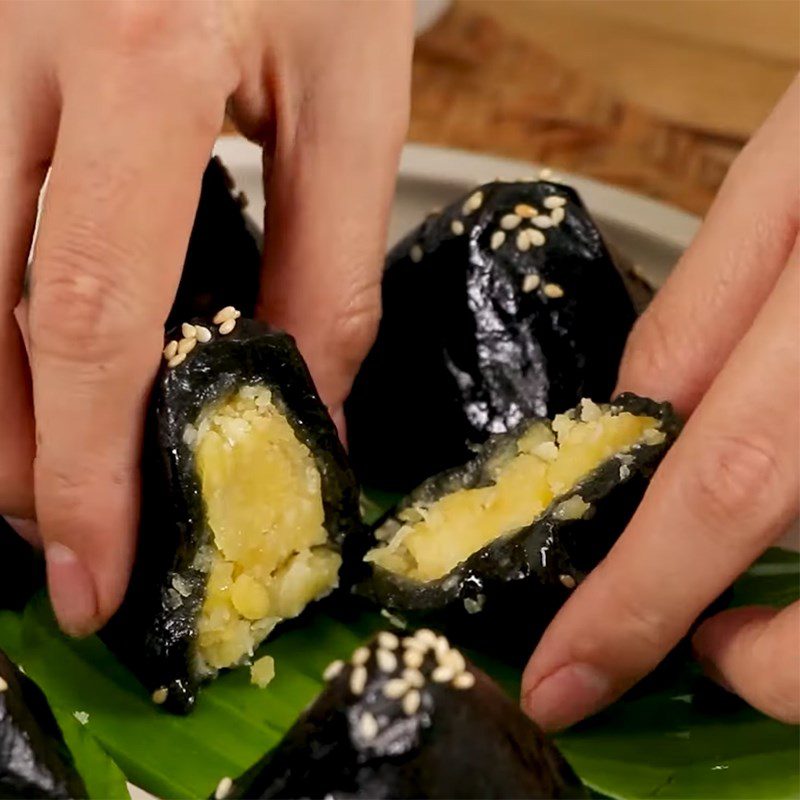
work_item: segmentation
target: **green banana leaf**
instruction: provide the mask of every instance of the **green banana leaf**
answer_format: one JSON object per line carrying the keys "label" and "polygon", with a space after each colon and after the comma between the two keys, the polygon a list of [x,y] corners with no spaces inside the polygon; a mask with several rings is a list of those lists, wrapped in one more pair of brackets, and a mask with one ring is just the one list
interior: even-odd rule
{"label": "green banana leaf", "polygon": [[[74,711],[86,711],[90,717],[82,730],[108,753],[132,782],[160,797],[208,797],[222,777],[237,775],[273,746],[322,687],[321,671],[330,660],[348,657],[353,648],[387,622],[377,613],[325,604],[261,648],[276,658],[277,676],[263,691],[250,685],[247,669],[230,671],[204,690],[193,715],[185,718],[172,717],[153,705],[146,693],[96,638],[74,642],[59,634],[46,599],[38,595],[22,614],[0,612],[0,641],[46,692],[67,732]],[[601,794],[617,798],[682,797],[707,798],[796,798],[800,790],[799,729],[767,718],[703,679],[686,652],[680,652],[655,674],[603,714],[558,737],[558,745],[588,785]],[[772,549],[735,585],[734,604],[784,605],[798,598],[800,559],[797,554]],[[81,768],[95,796],[120,797],[119,782],[103,760],[81,757]],[[480,654],[469,654],[513,694],[518,691],[519,673]]]}
{"label": "green banana leaf", "polygon": [[86,719],[85,724],[79,721],[74,714],[66,709],[54,707],[54,713],[57,717],[67,745],[75,759],[76,766],[86,785],[90,798],[109,800],[128,800],[129,796],[125,776],[121,770],[105,751],[97,740],[87,729],[90,719]]}
{"label": "green banana leaf", "polygon": [[[52,693],[46,692],[52,709],[68,747],[74,758],[76,767],[85,782],[90,798],[113,800],[128,800],[129,795],[124,774],[82,722],[75,716],[74,712],[83,710],[62,706],[57,703]],[[26,673],[32,677],[31,672],[20,657],[21,649],[22,626],[20,616],[10,612],[0,611],[0,644],[9,657],[24,668]],[[87,719],[79,713],[80,718]]]}

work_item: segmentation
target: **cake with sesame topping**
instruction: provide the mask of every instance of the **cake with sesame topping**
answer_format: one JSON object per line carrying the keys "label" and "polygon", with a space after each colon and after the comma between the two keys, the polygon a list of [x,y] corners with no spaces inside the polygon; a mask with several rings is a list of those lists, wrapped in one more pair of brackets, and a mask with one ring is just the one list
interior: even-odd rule
{"label": "cake with sesame topping", "polygon": [[168,329],[178,325],[184,320],[195,317],[209,317],[218,309],[232,304],[248,317],[253,317],[260,282],[261,266],[262,235],[245,211],[246,197],[237,190],[232,177],[219,158],[214,156],[209,162],[203,175],[200,195],[179,284],[167,322]]}
{"label": "cake with sesame topping", "polygon": [[[299,616],[309,603],[329,595],[339,584],[346,540],[362,531],[358,505],[359,491],[333,424],[292,338],[259,322],[242,318],[238,309],[227,305],[208,319],[183,321],[169,336],[151,404],[142,468],[143,490],[139,548],[131,582],[122,606],[102,636],[145,685],[154,703],[179,714],[191,710],[199,684],[223,669],[249,663],[257,647],[281,622]],[[281,667],[266,655],[251,666],[252,681],[264,687]]]}
{"label": "cake with sesame topping", "polygon": [[513,658],[527,659],[546,625],[589,571],[599,563],[624,529],[644,493],[648,479],[681,428],[670,406],[625,393],[606,405],[585,399],[574,409],[548,420],[528,420],[510,432],[492,437],[469,463],[428,479],[374,527],[372,547],[363,559],[370,572],[354,590],[407,622],[433,624],[457,639],[493,653],[501,651]]}
{"label": "cake with sesame topping", "polygon": [[555,180],[533,180],[488,183],[428,217],[388,253],[382,285],[383,314],[377,338],[356,379],[346,408],[350,454],[357,474],[369,486],[384,490],[407,491],[432,474],[466,461],[473,446],[482,444],[490,435],[510,430],[526,418],[551,416],[575,405],[584,396],[607,402],[613,390],[625,341],[637,316],[638,290],[632,294],[629,269],[614,258],[575,189]]}
{"label": "cake with sesame topping", "polygon": [[512,798],[586,798],[585,788],[555,747],[487,675],[476,668],[442,636],[427,628],[401,637],[387,630],[354,652],[349,662],[333,662],[325,671],[326,687],[272,751],[237,779],[222,777],[213,796],[217,800],[237,798]]}
{"label": "cake with sesame topping", "polygon": [[76,770],[72,756],[67,748],[60,728],[44,695],[37,685],[29,678],[0,649],[0,798],[87,798],[88,794],[83,780]]}

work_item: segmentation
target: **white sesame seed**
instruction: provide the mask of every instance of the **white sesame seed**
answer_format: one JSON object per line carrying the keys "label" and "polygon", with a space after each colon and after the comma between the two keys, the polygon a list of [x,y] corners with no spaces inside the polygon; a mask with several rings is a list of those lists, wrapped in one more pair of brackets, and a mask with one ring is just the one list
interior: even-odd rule
{"label": "white sesame seed", "polygon": [[384,672],[389,673],[393,672],[397,666],[397,658],[393,652],[389,650],[379,649],[376,652],[376,658],[379,669]]}
{"label": "white sesame seed", "polygon": [[560,207],[555,209],[551,212],[550,217],[554,224],[558,225],[564,220],[565,216],[565,209]]}
{"label": "white sesame seed", "polygon": [[475,678],[473,673],[465,671],[456,676],[453,680],[453,686],[458,689],[468,689],[475,685]]}
{"label": "white sesame seed", "polygon": [[457,649],[451,649],[441,660],[442,665],[451,667],[457,675],[459,673],[466,669],[466,663],[462,654]]}
{"label": "white sesame seed", "polygon": [[553,173],[552,169],[548,168],[542,168],[539,173],[539,180],[548,180],[553,177]]}
{"label": "white sesame seed", "polygon": [[523,230],[518,233],[516,240],[516,245],[517,249],[523,252],[527,251],[531,248],[531,243],[527,235],[527,230]]}
{"label": "white sesame seed", "polygon": [[368,648],[364,647],[359,647],[354,651],[352,655],[351,662],[355,665],[360,665],[364,664],[368,661],[370,656],[370,652]]}
{"label": "white sesame seed", "polygon": [[529,241],[532,246],[536,247],[544,245],[546,241],[545,235],[539,230],[534,228],[529,228],[526,232]]}
{"label": "white sesame seed", "polygon": [[168,696],[168,687],[161,687],[152,692],[151,698],[154,703],[159,705],[164,703]]}
{"label": "white sesame seed", "polygon": [[465,227],[463,223],[459,220],[453,220],[451,223],[450,228],[453,234],[458,235],[462,235],[465,231]]}
{"label": "white sesame seed", "polygon": [[403,660],[407,667],[414,669],[418,669],[422,664],[424,660],[424,654],[419,650],[410,648],[404,653]]}
{"label": "white sesame seed", "polygon": [[393,633],[387,631],[383,631],[378,634],[378,640],[380,647],[391,650],[396,649],[399,645],[399,638]]}
{"label": "white sesame seed", "polygon": [[421,689],[425,684],[425,676],[417,669],[403,669],[403,680],[411,687],[415,689]]}
{"label": "white sesame seed", "polygon": [[335,660],[327,666],[323,672],[323,679],[326,681],[330,681],[337,677],[341,672],[344,666],[344,662],[341,660]]}
{"label": "white sesame seed", "polygon": [[417,631],[414,638],[421,644],[431,647],[435,646],[437,639],[436,635],[431,629],[424,628]]}
{"label": "white sesame seed", "polygon": [[566,198],[556,195],[550,195],[544,199],[543,203],[544,207],[550,209],[554,209],[562,207],[567,203]]}
{"label": "white sesame seed", "polygon": [[383,693],[387,698],[396,699],[402,696],[409,688],[408,684],[405,680],[398,678],[386,682],[383,687]]}
{"label": "white sesame seed", "polygon": [[233,318],[229,318],[231,319],[226,320],[219,326],[218,331],[220,335],[226,335],[233,331],[237,321]]}
{"label": "white sesame seed", "polygon": [[403,671],[402,676],[409,686],[420,688],[425,685],[425,676],[417,669],[408,668]]}
{"label": "white sesame seed", "polygon": [[184,338],[179,341],[178,346],[178,354],[187,354],[193,350],[197,343],[197,340],[194,338]]}
{"label": "white sesame seed", "polygon": [[553,227],[554,223],[550,217],[551,216],[541,215],[533,218],[532,223],[538,227],[544,229],[548,228]]}
{"label": "white sesame seed", "polygon": [[520,224],[522,217],[516,214],[505,214],[500,220],[500,227],[505,230],[512,230]]}
{"label": "white sesame seed", "polygon": [[563,288],[559,285],[555,283],[548,283],[543,286],[543,291],[546,296],[550,298],[559,298],[564,296],[564,292]]}
{"label": "white sesame seed", "polygon": [[433,670],[431,677],[434,682],[441,683],[448,683],[454,678],[455,674],[454,670],[449,666],[440,665]]}
{"label": "white sesame seed", "polygon": [[170,368],[174,368],[178,366],[185,361],[186,357],[186,353],[180,353],[168,360],[167,365]]}
{"label": "white sesame seed", "polygon": [[233,318],[238,320],[242,315],[241,316],[241,311],[237,310],[235,310],[233,317]]}
{"label": "white sesame seed", "polygon": [[533,217],[537,215],[537,209],[530,205],[522,203],[515,206],[514,211],[519,217],[528,219]]}
{"label": "white sesame seed", "polygon": [[353,669],[350,679],[350,688],[352,693],[356,695],[361,695],[366,685],[367,679],[367,669],[363,666],[358,666]]}
{"label": "white sesame seed", "polygon": [[437,639],[434,647],[437,658],[441,660],[442,658],[450,652],[450,645],[448,640],[443,636],[439,636]]}
{"label": "white sesame seed", "polygon": [[182,336],[186,339],[194,339],[196,336],[196,329],[194,325],[187,323],[182,323],[181,328]]}
{"label": "white sesame seed", "polygon": [[233,306],[226,306],[216,313],[212,321],[214,325],[219,325],[228,320],[235,318],[236,310]]}
{"label": "white sesame seed", "polygon": [[373,740],[379,731],[378,723],[373,714],[368,711],[363,713],[359,720],[358,727],[359,733],[367,740]]}
{"label": "white sesame seed", "polygon": [[410,248],[409,255],[411,261],[415,263],[419,263],[423,259],[424,253],[422,248],[419,244],[415,244]]}
{"label": "white sesame seed", "polygon": [[219,781],[214,794],[215,800],[225,800],[232,788],[233,782],[231,778],[226,776]]}
{"label": "white sesame seed", "polygon": [[576,587],[576,582],[573,576],[565,574],[559,576],[560,582],[568,589],[572,589]]}
{"label": "white sesame seed", "polygon": [[211,331],[207,328],[203,326],[195,326],[196,338],[200,343],[205,343],[209,342],[212,336]]}
{"label": "white sesame seed", "polygon": [[505,242],[506,236],[505,232],[501,230],[496,230],[492,235],[490,242],[490,246],[492,250],[498,250],[503,244]]}
{"label": "white sesame seed", "polygon": [[427,647],[426,643],[420,641],[413,637],[407,637],[403,639],[403,646],[409,650],[424,652]]}
{"label": "white sesame seed", "polygon": [[522,292],[528,293],[535,290],[540,284],[541,280],[539,274],[529,274],[524,277],[522,285]]}
{"label": "white sesame seed", "polygon": [[177,354],[178,350],[178,341],[172,339],[166,346],[163,351],[163,355],[165,359],[170,360]]}
{"label": "white sesame seed", "polygon": [[409,716],[411,716],[417,712],[421,704],[421,698],[420,693],[415,689],[411,689],[403,698],[402,705],[404,713]]}
{"label": "white sesame seed", "polygon": [[483,202],[484,196],[482,191],[476,191],[465,201],[462,207],[462,214],[467,215],[479,209]]}
{"label": "white sesame seed", "polygon": [[8,684],[6,680],[4,678],[0,677],[0,692],[5,692],[8,688]]}

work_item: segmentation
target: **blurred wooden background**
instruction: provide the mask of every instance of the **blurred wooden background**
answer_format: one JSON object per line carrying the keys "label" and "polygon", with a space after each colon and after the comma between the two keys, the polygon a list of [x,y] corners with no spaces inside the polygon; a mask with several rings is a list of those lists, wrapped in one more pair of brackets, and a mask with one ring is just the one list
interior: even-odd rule
{"label": "blurred wooden background", "polygon": [[704,213],[733,158],[790,83],[800,64],[800,4],[795,0],[457,0],[444,17],[418,40],[414,61],[413,102],[410,139],[533,160],[628,187],[700,214]]}

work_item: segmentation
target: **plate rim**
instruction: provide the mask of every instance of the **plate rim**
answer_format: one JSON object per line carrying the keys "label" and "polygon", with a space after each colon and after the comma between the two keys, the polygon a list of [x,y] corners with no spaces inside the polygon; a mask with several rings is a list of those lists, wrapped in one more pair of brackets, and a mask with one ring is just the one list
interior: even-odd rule
{"label": "plate rim", "polygon": [[[688,247],[701,225],[701,218],[667,203],[647,197],[638,193],[578,174],[554,169],[554,175],[577,189],[591,209],[600,211],[605,218],[645,237],[657,239],[679,252]],[[455,186],[488,182],[498,177],[511,180],[532,174],[537,175],[546,165],[535,162],[410,141],[403,147],[398,170],[398,179],[448,183]],[[217,139],[214,150],[232,171],[250,168],[261,160],[261,148],[238,134],[226,134]]]}

